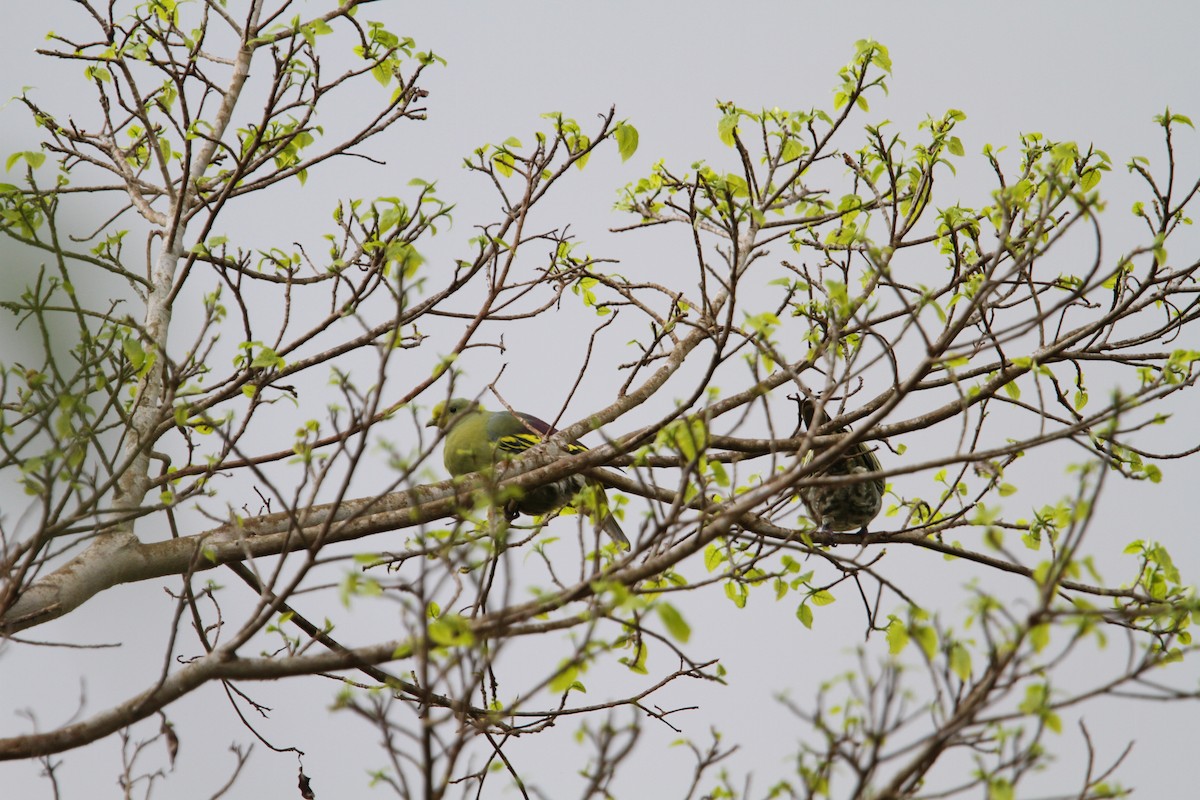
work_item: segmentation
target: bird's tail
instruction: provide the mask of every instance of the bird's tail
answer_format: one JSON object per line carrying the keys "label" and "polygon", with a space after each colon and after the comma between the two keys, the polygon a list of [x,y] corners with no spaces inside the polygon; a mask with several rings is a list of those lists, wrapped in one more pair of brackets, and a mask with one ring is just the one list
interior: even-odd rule
{"label": "bird's tail", "polygon": [[601,527],[608,536],[626,550],[630,549],[630,544],[626,535],[614,516],[610,513],[607,513],[601,525]]}
{"label": "bird's tail", "polygon": [[624,550],[630,550],[630,543],[625,533],[611,511],[603,485],[593,480],[588,480],[576,500],[577,504],[581,502],[593,521],[600,520],[597,524],[597,528],[602,530]]}

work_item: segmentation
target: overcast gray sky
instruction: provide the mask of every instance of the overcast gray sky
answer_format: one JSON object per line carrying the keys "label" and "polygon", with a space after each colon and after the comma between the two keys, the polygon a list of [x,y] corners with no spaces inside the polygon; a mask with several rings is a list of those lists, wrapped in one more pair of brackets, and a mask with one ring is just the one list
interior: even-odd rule
{"label": "overcast gray sky", "polygon": [[[442,196],[459,204],[454,226],[426,257],[447,259],[462,255],[473,224],[494,217],[496,202],[486,186],[459,166],[478,144],[531,135],[547,111],[562,111],[586,124],[613,105],[640,130],[640,150],[628,163],[599,155],[560,202],[562,215],[596,254],[618,257],[629,270],[667,269],[675,254],[660,241],[605,233],[627,221],[611,210],[618,187],[646,173],[657,158],[679,165],[727,157],[716,137],[718,99],[749,108],[829,106],[837,70],[851,58],[855,40],[872,37],[889,46],[894,67],[889,97],[874,101],[867,120],[890,119],[909,132],[923,119],[958,107],[968,118],[957,130],[968,153],[953,183],[966,205],[986,202],[986,165],[977,156],[984,143],[1016,147],[1022,131],[1094,144],[1110,153],[1116,167],[1104,184],[1115,241],[1130,231],[1131,186],[1122,166],[1134,154],[1161,160],[1162,143],[1151,118],[1167,106],[1200,121],[1200,71],[1195,58],[1200,7],[1193,3],[1001,3],[599,2],[416,3],[384,0],[361,11],[447,59],[448,66],[427,73],[429,121],[400,128],[385,141],[386,166],[336,162],[288,202],[242,216],[246,230],[291,241],[328,220],[331,196],[389,194],[415,176],[438,180]],[[786,772],[798,733],[771,698],[778,691],[806,699],[816,681],[854,665],[847,651],[861,641],[862,613],[847,603],[826,610],[811,633],[796,626],[790,605],[774,607],[762,596],[748,614],[718,603],[693,622],[697,651],[722,655],[734,677],[753,676],[728,688],[685,686],[665,700],[702,707],[675,720],[700,741],[713,723],[743,747],[728,769],[759,772],[758,790]],[[276,711],[263,727],[280,742],[309,751],[305,764],[320,798],[367,796],[365,770],[381,764],[361,723],[324,712],[336,689],[314,679],[303,690],[261,687]],[[1197,707],[1122,707],[1114,703],[1086,711],[1109,759],[1129,737],[1138,741],[1122,776],[1145,797],[1183,796],[1171,772],[1192,762]],[[1200,464],[1164,463],[1164,482],[1155,487],[1113,482],[1093,545],[1114,547],[1137,536],[1172,541],[1178,565],[1194,578],[1200,571],[1200,553],[1189,489],[1200,483]],[[33,54],[47,29],[63,29],[79,11],[71,2],[29,5],[0,29],[0,97],[34,86],[37,98],[59,108],[90,101],[77,64],[51,64]],[[60,724],[74,711],[81,687],[67,651],[47,649],[0,666],[0,736],[27,729],[14,711],[30,705],[30,695],[57,694],[57,710],[40,703],[43,729]],[[184,700],[172,719],[204,719],[229,731],[226,739],[184,735],[179,771],[161,797],[208,796],[229,764],[223,741],[248,738],[231,721],[215,686]],[[158,585],[115,589],[43,631],[46,639],[107,642],[113,619],[165,629],[169,608]],[[540,413],[546,393],[519,375],[536,373],[561,348],[576,353],[545,330],[533,328],[511,337],[506,386],[513,405]],[[116,739],[112,738],[66,756],[61,776],[66,798],[115,796]],[[632,783],[680,770],[659,796],[675,796],[685,787],[689,759],[667,746],[677,735],[661,729],[620,787],[624,797],[651,796],[649,787]],[[567,726],[516,751],[533,763],[551,796],[569,796],[577,766]],[[293,797],[295,761],[259,747],[233,797]],[[89,713],[145,685],[145,674],[129,668],[128,653],[113,651],[110,670],[87,675]],[[4,763],[0,778],[7,797],[50,797],[36,763]],[[31,129],[19,104],[0,111],[0,150],[29,148]],[[1073,787],[1082,763],[1069,722],[1063,759],[1048,786]],[[1185,176],[1200,172],[1200,139],[1189,129],[1179,143]],[[1157,436],[1197,443],[1200,423],[1186,420]],[[481,354],[465,365],[482,386],[500,366]],[[937,570],[936,558],[913,559],[913,569]],[[0,290],[5,296],[19,289],[8,271]],[[586,385],[602,392],[607,378],[595,374]],[[584,396],[571,407],[579,413],[593,407]],[[1069,491],[1065,486],[1041,487],[1052,496]],[[151,643],[145,658],[162,659]]]}

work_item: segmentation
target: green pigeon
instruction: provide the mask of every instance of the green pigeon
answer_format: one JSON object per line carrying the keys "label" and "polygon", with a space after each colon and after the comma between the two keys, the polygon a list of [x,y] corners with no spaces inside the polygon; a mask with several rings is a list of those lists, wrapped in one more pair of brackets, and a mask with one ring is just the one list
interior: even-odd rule
{"label": "green pigeon", "polygon": [[[868,525],[881,510],[885,483],[883,477],[834,485],[810,486],[799,489],[799,494],[814,521],[824,530],[845,531],[858,530],[865,534]],[[862,442],[856,442],[840,454],[837,459],[814,476],[852,476],[881,471],[880,462],[870,447]],[[815,433],[828,434],[847,434],[849,428],[843,427],[832,430],[820,430],[831,421],[822,409],[818,417],[815,403],[808,397],[800,400],[800,413],[807,429]]]}
{"label": "green pigeon", "polygon": [[[444,432],[444,464],[454,477],[491,468],[495,463],[518,457],[556,432],[551,425],[530,414],[486,411],[478,402],[462,398],[455,398],[435,406],[427,426],[437,427]],[[591,485],[602,498],[605,491],[599,483],[579,475],[571,475],[551,483],[529,489],[505,510],[510,520],[518,514],[543,515],[570,504],[585,487]],[[630,542],[615,518],[605,509],[601,528],[618,544],[627,549]],[[565,446],[569,453],[576,454],[588,450],[582,444],[570,443]]]}

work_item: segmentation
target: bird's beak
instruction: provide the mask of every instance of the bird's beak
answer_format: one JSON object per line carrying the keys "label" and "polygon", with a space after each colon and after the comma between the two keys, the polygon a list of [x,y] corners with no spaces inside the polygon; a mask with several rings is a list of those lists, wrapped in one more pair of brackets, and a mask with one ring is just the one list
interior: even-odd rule
{"label": "bird's beak", "polygon": [[425,425],[425,427],[437,427],[437,419],[431,418]]}

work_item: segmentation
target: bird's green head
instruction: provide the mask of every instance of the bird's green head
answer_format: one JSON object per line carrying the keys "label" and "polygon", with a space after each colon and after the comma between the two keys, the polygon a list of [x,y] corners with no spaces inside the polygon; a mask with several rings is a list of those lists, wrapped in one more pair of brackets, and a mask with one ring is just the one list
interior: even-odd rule
{"label": "bird's green head", "polygon": [[436,427],[446,432],[460,417],[469,412],[482,410],[481,406],[475,401],[464,398],[454,398],[438,404],[434,408],[430,420],[426,423],[426,427]]}

